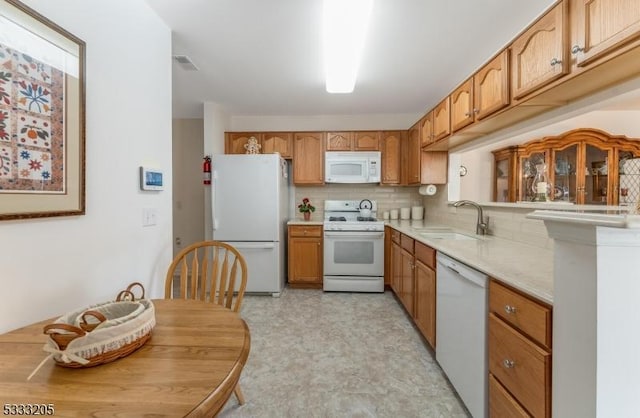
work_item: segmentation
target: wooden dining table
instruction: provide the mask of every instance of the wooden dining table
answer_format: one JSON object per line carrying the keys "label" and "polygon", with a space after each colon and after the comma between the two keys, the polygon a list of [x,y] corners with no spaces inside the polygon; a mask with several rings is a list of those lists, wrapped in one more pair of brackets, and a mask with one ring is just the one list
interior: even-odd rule
{"label": "wooden dining table", "polygon": [[250,346],[250,332],[245,322],[237,313],[214,304],[193,300],[154,300],[156,320],[151,339],[139,349],[128,356],[112,362],[93,367],[74,369],[59,366],[51,359],[28,381],[27,377],[48,354],[42,349],[48,337],[43,334],[43,326],[56,318],[37,323],[0,335],[0,398],[3,416],[18,415],[19,407],[24,412],[27,405],[36,405],[41,414],[67,417],[110,416],[127,417],[141,416],[194,417],[215,416],[222,408],[233,392],[249,354]]}

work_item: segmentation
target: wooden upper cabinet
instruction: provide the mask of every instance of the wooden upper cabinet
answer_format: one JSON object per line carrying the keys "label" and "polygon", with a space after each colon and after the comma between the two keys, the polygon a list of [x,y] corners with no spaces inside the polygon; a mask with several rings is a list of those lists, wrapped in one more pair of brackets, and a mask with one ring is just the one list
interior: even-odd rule
{"label": "wooden upper cabinet", "polygon": [[326,142],[326,151],[348,151],[352,150],[352,144],[353,132],[328,132]]}
{"label": "wooden upper cabinet", "polygon": [[247,144],[250,137],[255,137],[260,143],[261,135],[258,133],[245,133],[232,132],[226,133],[225,150],[225,154],[245,154],[247,150],[243,147]]}
{"label": "wooden upper cabinet", "polygon": [[450,135],[451,131],[450,126],[450,99],[451,98],[447,97],[434,108],[433,113],[433,129],[434,141],[437,141],[446,137]]}
{"label": "wooden upper cabinet", "polygon": [[294,133],[293,164],[293,180],[295,185],[320,185],[324,184],[324,149],[323,142],[324,134],[321,132],[301,132],[299,133]]}
{"label": "wooden upper cabinet", "polygon": [[569,69],[567,41],[568,37],[568,0],[564,0],[551,9],[513,42],[511,46],[512,62],[512,94],[514,99],[520,99],[568,73]]}
{"label": "wooden upper cabinet", "polygon": [[290,132],[278,133],[270,132],[262,134],[262,147],[261,152],[265,154],[269,154],[277,152],[280,153],[283,158],[292,158],[293,152],[293,134]]}
{"label": "wooden upper cabinet", "polygon": [[380,150],[379,139],[379,131],[357,131],[353,133],[353,150],[358,151],[376,151]]}
{"label": "wooden upper cabinet", "polygon": [[326,151],[376,151],[380,150],[379,137],[379,131],[356,131],[354,132],[327,132],[326,145]]}
{"label": "wooden upper cabinet", "polygon": [[400,131],[383,131],[381,134],[381,147],[382,173],[381,184],[394,184],[396,185],[401,183],[401,165],[402,135]]}
{"label": "wooden upper cabinet", "polygon": [[476,120],[480,120],[504,108],[510,104],[509,85],[509,51],[505,49],[477,72],[473,78],[473,110]]}
{"label": "wooden upper cabinet", "polygon": [[420,138],[421,148],[430,144],[434,141],[433,130],[433,112],[429,112],[424,116],[420,122]]}
{"label": "wooden upper cabinet", "polygon": [[571,12],[573,16],[572,22],[577,30],[577,38],[570,52],[575,55],[578,66],[584,66],[621,46],[627,42],[640,37],[640,3],[636,0],[576,0]]}
{"label": "wooden upper cabinet", "polygon": [[421,154],[420,131],[420,123],[418,122],[411,127],[408,133],[408,140],[404,149],[403,152],[405,156],[406,168],[406,185],[416,185],[420,184],[420,160]]}
{"label": "wooden upper cabinet", "polygon": [[422,151],[420,154],[420,184],[447,184],[448,160],[448,152],[444,151]]}
{"label": "wooden upper cabinet", "polygon": [[451,131],[454,132],[465,127],[474,122],[474,117],[473,84],[473,80],[471,77],[460,86],[450,95],[451,107]]}

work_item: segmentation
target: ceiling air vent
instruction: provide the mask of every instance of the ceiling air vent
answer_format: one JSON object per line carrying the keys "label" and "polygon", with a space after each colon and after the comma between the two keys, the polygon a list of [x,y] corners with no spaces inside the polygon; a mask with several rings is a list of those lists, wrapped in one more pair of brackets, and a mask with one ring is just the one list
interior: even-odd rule
{"label": "ceiling air vent", "polygon": [[182,68],[183,69],[187,71],[197,71],[200,69],[192,62],[191,58],[185,55],[174,55],[173,58]]}

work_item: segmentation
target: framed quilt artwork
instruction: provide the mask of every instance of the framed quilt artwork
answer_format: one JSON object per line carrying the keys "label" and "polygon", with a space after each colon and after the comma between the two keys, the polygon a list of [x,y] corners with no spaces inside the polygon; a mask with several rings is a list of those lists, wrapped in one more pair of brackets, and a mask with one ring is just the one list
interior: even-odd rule
{"label": "framed quilt artwork", "polygon": [[83,215],[85,211],[85,161],[84,66],[85,46],[84,42],[16,0],[0,0],[0,220],[57,216]]}

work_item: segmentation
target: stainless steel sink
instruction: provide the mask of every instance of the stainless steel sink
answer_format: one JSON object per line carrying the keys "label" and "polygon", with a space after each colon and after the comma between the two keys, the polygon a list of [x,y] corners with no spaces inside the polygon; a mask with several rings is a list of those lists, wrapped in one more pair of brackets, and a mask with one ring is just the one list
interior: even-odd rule
{"label": "stainless steel sink", "polygon": [[451,231],[442,230],[440,231],[436,231],[420,232],[419,235],[425,238],[430,239],[455,240],[476,240],[479,238]]}

